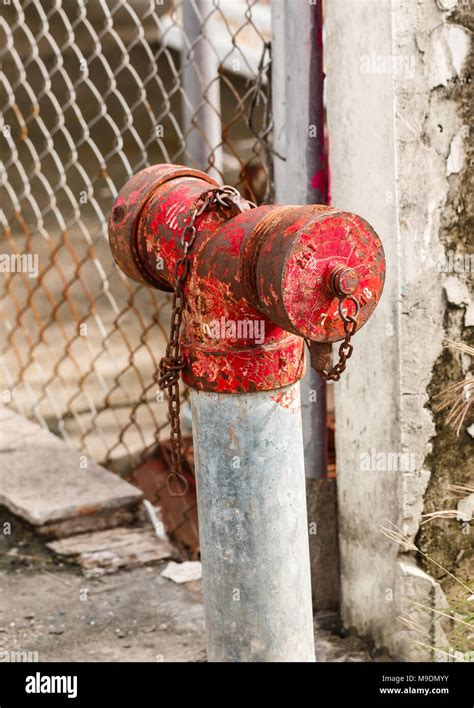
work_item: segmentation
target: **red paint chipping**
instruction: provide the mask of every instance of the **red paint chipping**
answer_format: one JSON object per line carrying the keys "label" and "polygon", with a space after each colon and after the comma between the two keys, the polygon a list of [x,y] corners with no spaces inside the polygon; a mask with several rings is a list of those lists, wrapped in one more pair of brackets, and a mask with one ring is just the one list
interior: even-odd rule
{"label": "red paint chipping", "polygon": [[274,402],[286,409],[296,412],[297,408],[296,404],[297,402],[297,391],[293,388],[288,391],[281,391],[270,397]]}

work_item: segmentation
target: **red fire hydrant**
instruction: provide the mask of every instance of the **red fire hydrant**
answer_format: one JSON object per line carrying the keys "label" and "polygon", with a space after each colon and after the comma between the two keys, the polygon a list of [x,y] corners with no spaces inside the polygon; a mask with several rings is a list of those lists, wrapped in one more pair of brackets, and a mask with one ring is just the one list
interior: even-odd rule
{"label": "red fire hydrant", "polygon": [[[200,215],[196,221],[198,236],[193,246],[191,266],[184,288],[185,307],[181,345],[186,364],[183,373],[184,382],[198,390],[234,393],[275,389],[299,380],[303,374],[303,337],[313,347],[315,367],[321,374],[328,369],[328,345],[345,338],[343,314],[357,315],[357,332],[371,315],[381,295],[385,272],[384,252],[380,240],[368,223],[361,217],[326,206],[262,206],[252,210],[242,198],[235,209],[215,208]],[[187,222],[192,204],[202,192],[217,183],[205,174],[185,167],[164,164],[146,168],[129,180],[116,199],[110,216],[109,239],[113,255],[121,269],[134,280],[170,292],[173,288],[176,263],[181,255],[181,233]]]}
{"label": "red fire hydrant", "polygon": [[[110,246],[118,266],[134,280],[167,291],[175,291],[171,340],[161,373],[162,380],[176,383],[178,372],[191,389],[200,532],[209,657],[214,660],[314,660],[314,655],[301,423],[298,382],[304,372],[304,339],[310,345],[312,366],[326,378],[338,380],[352,351],[351,337],[368,320],[381,296],[386,269],[381,241],[364,218],[325,205],[253,207],[236,193],[223,194],[216,182],[200,171],[167,164],[146,168],[130,179],[120,192],[111,211],[109,227]],[[331,344],[342,340],[335,364],[331,363]],[[175,337],[182,319],[182,331],[179,343]],[[193,244],[185,258],[182,245]],[[200,201],[203,192],[212,196]]]}

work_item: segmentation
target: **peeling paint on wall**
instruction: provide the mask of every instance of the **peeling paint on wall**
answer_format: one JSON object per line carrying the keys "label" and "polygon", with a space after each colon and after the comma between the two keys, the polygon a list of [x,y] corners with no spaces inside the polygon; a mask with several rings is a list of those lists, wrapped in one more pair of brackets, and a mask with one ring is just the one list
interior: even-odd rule
{"label": "peeling paint on wall", "polygon": [[[417,538],[421,550],[465,582],[473,581],[469,576],[469,568],[472,564],[472,524],[467,518],[468,497],[460,499],[448,485],[471,485],[474,478],[474,461],[473,440],[469,433],[471,421],[467,420],[458,438],[445,424],[446,412],[434,413],[436,429],[431,441],[432,451],[425,461],[432,471],[424,500],[424,513],[456,508],[461,511],[458,518],[441,519],[437,518],[422,526]],[[443,325],[445,339],[474,345],[474,311],[472,299],[474,210],[472,200],[474,177],[472,168],[474,153],[467,129],[463,128],[452,138],[447,164],[448,191],[440,225],[440,239],[446,252],[458,255],[456,273],[447,275],[444,284],[446,298]],[[474,93],[470,77],[474,59],[472,44],[468,57],[463,43],[462,50],[464,59],[463,68],[458,71],[457,78],[443,89],[443,100],[456,105],[459,120],[465,127],[471,122]],[[436,360],[429,389],[431,407],[433,396],[449,385],[465,377],[472,362],[458,352],[445,349]],[[457,30],[467,37],[474,27],[474,11],[469,4],[459,3],[447,20],[454,23]],[[424,559],[420,564],[438,580],[451,601],[457,596],[457,584],[447,573]]]}

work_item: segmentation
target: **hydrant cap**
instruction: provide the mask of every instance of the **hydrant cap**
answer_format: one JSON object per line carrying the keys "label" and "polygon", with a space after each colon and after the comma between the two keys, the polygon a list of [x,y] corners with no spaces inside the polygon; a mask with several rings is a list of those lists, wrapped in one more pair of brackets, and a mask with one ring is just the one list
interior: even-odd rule
{"label": "hydrant cap", "polygon": [[[270,319],[285,329],[313,341],[330,343],[344,339],[344,324],[341,319],[339,307],[342,299],[342,313],[349,315],[357,314],[357,330],[363,326],[374,310],[383,290],[385,275],[384,251],[380,239],[369,224],[360,216],[328,207],[303,206],[280,208],[263,220],[272,225],[279,222],[279,226],[267,230],[270,234],[260,252],[256,268],[257,295]],[[260,232],[265,232],[266,223],[259,225]]]}
{"label": "hydrant cap", "polygon": [[166,164],[160,164],[145,168],[130,178],[121,189],[115,201],[110,214],[108,231],[109,237],[109,243],[114,259],[122,271],[135,281],[144,284],[150,284],[167,291],[172,291],[172,287],[168,283],[159,281],[159,276],[152,278],[140,258],[136,240],[136,231],[139,218],[144,206],[160,186],[169,181],[179,177],[195,177],[208,182],[213,186],[218,186],[216,181],[204,173],[185,166]]}

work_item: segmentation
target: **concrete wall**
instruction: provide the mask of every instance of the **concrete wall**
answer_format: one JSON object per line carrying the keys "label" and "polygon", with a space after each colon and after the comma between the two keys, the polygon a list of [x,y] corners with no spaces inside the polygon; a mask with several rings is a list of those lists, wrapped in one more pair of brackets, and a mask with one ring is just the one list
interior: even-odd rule
{"label": "concrete wall", "polygon": [[[447,303],[440,266],[443,257],[442,220],[449,198],[450,182],[464,169],[465,131],[458,101],[443,94],[441,89],[460,81],[469,47],[468,32],[450,13],[455,0],[330,0],[326,5],[325,39],[328,113],[333,206],[362,214],[381,236],[386,252],[388,272],[384,295],[374,317],[355,338],[355,350],[346,374],[336,387],[337,463],[343,621],[395,655],[409,660],[434,658],[427,646],[445,643],[440,624],[433,625],[431,615],[409,600],[436,607],[445,603],[439,584],[418,565],[416,555],[383,536],[380,529],[392,522],[414,541],[418,533],[426,489],[432,473],[430,454],[436,431],[428,395],[434,365],[441,356]],[[398,618],[416,622],[420,626],[416,637]],[[391,453],[406,454],[395,464]]]}

